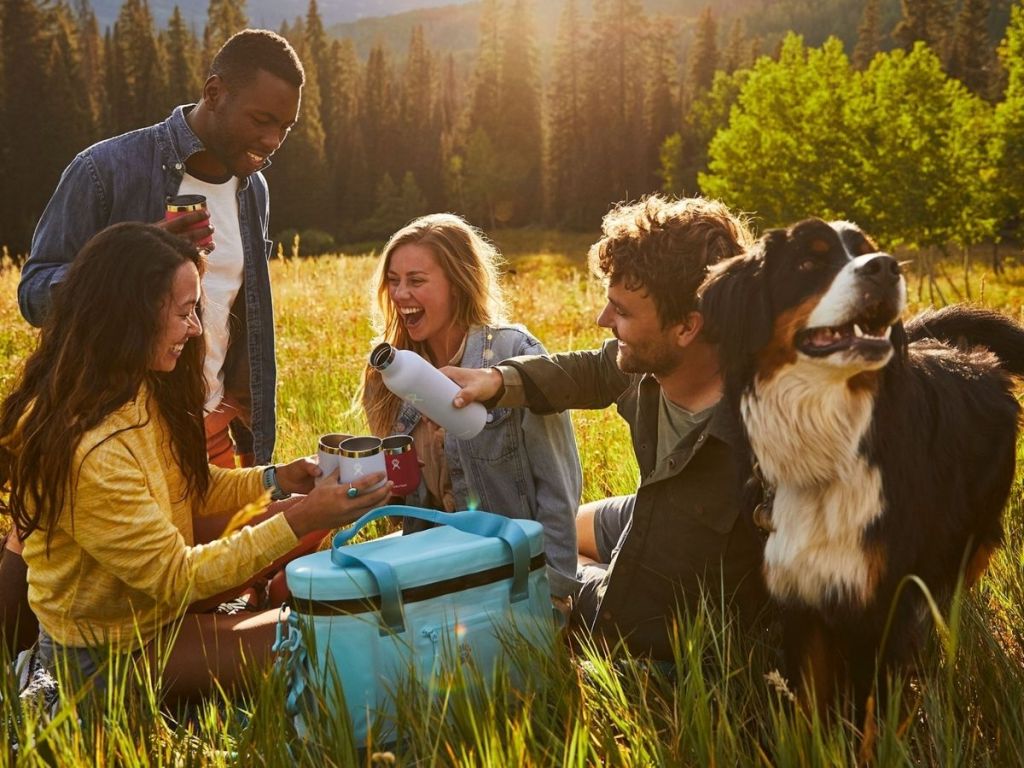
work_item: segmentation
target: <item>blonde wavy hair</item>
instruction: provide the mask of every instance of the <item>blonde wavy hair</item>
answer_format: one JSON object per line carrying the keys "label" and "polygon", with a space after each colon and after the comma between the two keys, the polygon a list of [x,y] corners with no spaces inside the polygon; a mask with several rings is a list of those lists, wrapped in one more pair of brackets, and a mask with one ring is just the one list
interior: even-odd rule
{"label": "blonde wavy hair", "polygon": [[[386,341],[396,348],[412,350],[429,360],[426,345],[411,340],[389,292],[388,273],[392,256],[402,246],[414,244],[429,248],[451,285],[453,293],[453,308],[452,325],[467,328],[504,321],[505,303],[499,279],[499,269],[503,261],[498,250],[481,231],[457,215],[448,212],[421,216],[393,234],[382,251],[371,285],[372,322],[377,342]],[[371,431],[378,436],[389,435],[402,401],[383,386],[379,372],[367,365],[358,397],[366,413]]]}

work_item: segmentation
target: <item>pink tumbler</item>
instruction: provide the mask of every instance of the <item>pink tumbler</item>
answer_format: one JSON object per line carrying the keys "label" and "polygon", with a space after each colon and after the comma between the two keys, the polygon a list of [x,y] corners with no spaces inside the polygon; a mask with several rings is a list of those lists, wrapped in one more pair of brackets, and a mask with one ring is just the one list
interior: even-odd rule
{"label": "pink tumbler", "polygon": [[393,493],[400,496],[405,495],[416,489],[420,482],[421,476],[419,464],[413,438],[408,435],[392,435],[382,440],[382,445],[385,456],[387,477],[394,483]]}
{"label": "pink tumbler", "polygon": [[[166,203],[165,220],[171,220],[195,211],[208,209],[205,196],[197,194],[190,195],[179,195],[168,197]],[[196,247],[202,251],[212,250],[213,240],[212,233],[196,243]],[[205,228],[210,225],[206,220],[195,225],[189,229]]]}

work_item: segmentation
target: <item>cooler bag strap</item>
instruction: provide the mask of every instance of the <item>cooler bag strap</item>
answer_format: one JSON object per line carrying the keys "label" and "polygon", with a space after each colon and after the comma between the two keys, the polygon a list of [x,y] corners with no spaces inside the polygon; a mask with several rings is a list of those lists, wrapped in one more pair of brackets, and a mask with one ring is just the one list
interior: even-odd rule
{"label": "cooler bag strap", "polygon": [[343,567],[359,566],[371,573],[377,585],[381,602],[380,613],[381,619],[387,629],[382,628],[381,634],[392,632],[398,634],[403,633],[406,629],[404,620],[401,594],[393,567],[388,563],[358,556],[335,547],[332,551],[332,562]]}
{"label": "cooler bag strap", "polygon": [[[342,547],[366,525],[374,520],[391,516],[416,518],[440,525],[446,525],[467,533],[492,538],[499,538],[511,549],[513,564],[513,577],[509,601],[516,602],[529,598],[528,582],[530,557],[529,539],[523,530],[508,518],[492,513],[475,510],[446,513],[433,510],[401,505],[388,505],[370,511],[358,519],[348,528],[335,535],[332,545],[332,562],[344,566],[352,563],[344,562],[344,558],[351,558],[360,563],[366,563],[365,559],[356,558],[347,552],[342,553]],[[399,616],[401,612],[401,602],[396,583],[395,592]],[[375,562],[391,572],[390,577],[394,581],[394,575],[389,565]],[[381,588],[382,612],[385,602],[385,594]],[[367,569],[377,577],[377,572],[367,565]]]}
{"label": "cooler bag strap", "polygon": [[285,671],[287,691],[285,706],[286,712],[293,717],[299,713],[299,702],[307,690],[308,656],[303,642],[297,614],[291,610],[286,614],[282,607],[276,627],[275,640],[271,650],[277,655],[273,665],[283,667]]}

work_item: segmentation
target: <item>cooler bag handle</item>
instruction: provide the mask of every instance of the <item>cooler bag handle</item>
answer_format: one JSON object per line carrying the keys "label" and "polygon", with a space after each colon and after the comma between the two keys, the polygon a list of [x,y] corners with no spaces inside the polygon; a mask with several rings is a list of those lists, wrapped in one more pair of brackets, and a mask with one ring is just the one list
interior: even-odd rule
{"label": "cooler bag handle", "polygon": [[482,511],[464,511],[451,513],[400,505],[389,505],[370,511],[354,522],[352,526],[336,534],[332,543],[332,562],[342,567],[357,565],[369,571],[376,580],[381,600],[381,618],[390,630],[399,633],[405,631],[400,590],[392,566],[387,563],[358,556],[343,550],[343,546],[367,524],[382,517],[392,516],[409,517],[451,527],[470,534],[500,539],[508,545],[512,553],[513,573],[510,601],[514,603],[529,597],[528,581],[530,556],[529,541],[522,529],[506,517]]}

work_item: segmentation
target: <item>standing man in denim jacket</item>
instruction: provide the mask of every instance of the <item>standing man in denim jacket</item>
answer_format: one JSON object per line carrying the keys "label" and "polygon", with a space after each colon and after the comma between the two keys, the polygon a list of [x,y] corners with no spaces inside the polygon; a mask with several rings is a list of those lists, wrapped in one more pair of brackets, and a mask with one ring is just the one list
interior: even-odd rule
{"label": "standing man in denim jacket", "polygon": [[445,368],[444,372],[463,386],[455,401],[456,406],[475,400],[500,406],[525,406],[542,415],[572,408],[604,408],[614,404],[629,425],[641,481],[635,493],[583,505],[577,516],[582,587],[574,611],[574,622],[615,643],[622,637],[630,651],[672,659],[671,623],[678,607],[694,609],[702,592],[724,598],[748,616],[758,613],[765,599],[761,580],[762,538],[749,516],[739,516],[741,487],[750,470],[740,425],[723,400],[717,349],[704,338],[696,294],[709,265],[739,253],[751,238],[744,225],[721,204],[700,199],[674,200],[656,196],[612,210],[603,220],[603,236],[590,250],[591,269],[607,283],[607,303],[597,322],[616,336],[600,349],[508,359],[491,369]]}
{"label": "standing man in denim jacket", "polygon": [[[305,72],[294,50],[284,38],[267,30],[244,30],[231,37],[215,56],[199,104],[178,106],[164,122],[100,142],[80,152],[66,169],[38,223],[17,291],[23,317],[35,326],[42,325],[49,309],[52,287],[62,281],[72,259],[91,236],[108,225],[123,221],[153,222],[197,243],[213,233],[214,243],[204,278],[204,325],[207,344],[207,445],[212,463],[234,466],[236,451],[244,464],[269,463],[274,448],[276,373],[273,316],[268,265],[272,244],[268,237],[269,201],[267,184],[262,172],[297,120]],[[197,211],[164,223],[167,198],[176,194],[205,194],[209,211]],[[4,557],[0,574],[0,591],[6,592],[4,603],[25,592],[6,582],[16,558]],[[206,521],[195,530],[198,541],[213,538],[223,521]],[[13,609],[0,612],[6,635]],[[7,541],[8,556],[20,550],[17,542]]]}

